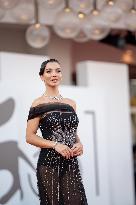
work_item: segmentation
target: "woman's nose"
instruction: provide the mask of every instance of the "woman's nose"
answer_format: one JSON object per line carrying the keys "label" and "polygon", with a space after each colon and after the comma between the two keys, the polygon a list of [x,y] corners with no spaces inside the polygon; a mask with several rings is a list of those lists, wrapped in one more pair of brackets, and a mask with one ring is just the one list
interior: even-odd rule
{"label": "woman's nose", "polygon": [[56,76],[57,75],[56,72],[52,72],[52,76]]}

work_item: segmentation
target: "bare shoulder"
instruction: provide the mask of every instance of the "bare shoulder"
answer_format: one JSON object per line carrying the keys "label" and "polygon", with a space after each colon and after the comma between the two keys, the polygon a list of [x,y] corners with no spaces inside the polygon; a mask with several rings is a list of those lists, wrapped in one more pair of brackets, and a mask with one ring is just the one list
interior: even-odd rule
{"label": "bare shoulder", "polygon": [[38,105],[43,103],[43,97],[42,96],[37,98],[32,102],[31,108],[32,107],[34,107]]}
{"label": "bare shoulder", "polygon": [[75,111],[76,109],[76,103],[73,99],[67,98],[65,98],[65,102],[71,105],[74,109]]}

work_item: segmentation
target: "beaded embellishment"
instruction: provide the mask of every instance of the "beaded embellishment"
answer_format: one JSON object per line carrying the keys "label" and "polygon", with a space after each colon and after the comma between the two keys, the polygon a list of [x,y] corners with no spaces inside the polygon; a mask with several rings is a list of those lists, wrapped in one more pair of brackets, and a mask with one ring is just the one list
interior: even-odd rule
{"label": "beaded embellishment", "polygon": [[[63,156],[58,153],[53,149],[46,148],[42,148],[40,152],[39,158],[37,164],[37,181],[38,189],[39,193],[40,205],[75,205],[73,204],[82,205],[87,205],[87,201],[80,171],[77,157],[73,157],[69,159],[64,158]],[[31,106],[28,117],[28,120],[32,119],[40,115],[40,120],[39,127],[41,131],[42,135],[44,139],[56,141],[60,143],[65,144],[71,148],[76,142],[76,134],[79,121],[77,115],[72,106],[64,103],[45,103],[32,108]]]}

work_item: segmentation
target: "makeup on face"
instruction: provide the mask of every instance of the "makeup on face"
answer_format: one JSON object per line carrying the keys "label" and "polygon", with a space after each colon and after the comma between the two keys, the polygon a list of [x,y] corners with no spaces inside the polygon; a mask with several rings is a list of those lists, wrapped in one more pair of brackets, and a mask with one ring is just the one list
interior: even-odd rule
{"label": "makeup on face", "polygon": [[61,68],[59,64],[57,63],[50,63],[46,65],[43,76],[46,83],[46,85],[51,83],[53,85],[57,85],[59,82],[60,84],[60,82],[62,78]]}
{"label": "makeup on face", "polygon": [[62,72],[61,71],[61,68],[54,68],[56,69],[49,68],[45,68],[45,72],[48,73],[55,73],[53,72],[58,73]]}

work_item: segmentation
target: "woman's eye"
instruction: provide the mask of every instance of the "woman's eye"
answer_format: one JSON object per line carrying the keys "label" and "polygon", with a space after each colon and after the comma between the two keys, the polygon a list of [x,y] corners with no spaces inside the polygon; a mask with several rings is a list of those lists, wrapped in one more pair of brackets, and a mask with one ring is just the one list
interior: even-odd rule
{"label": "woman's eye", "polygon": [[61,72],[61,70],[58,70],[58,72]]}
{"label": "woman's eye", "polygon": [[45,72],[50,73],[52,71],[47,71]]}

